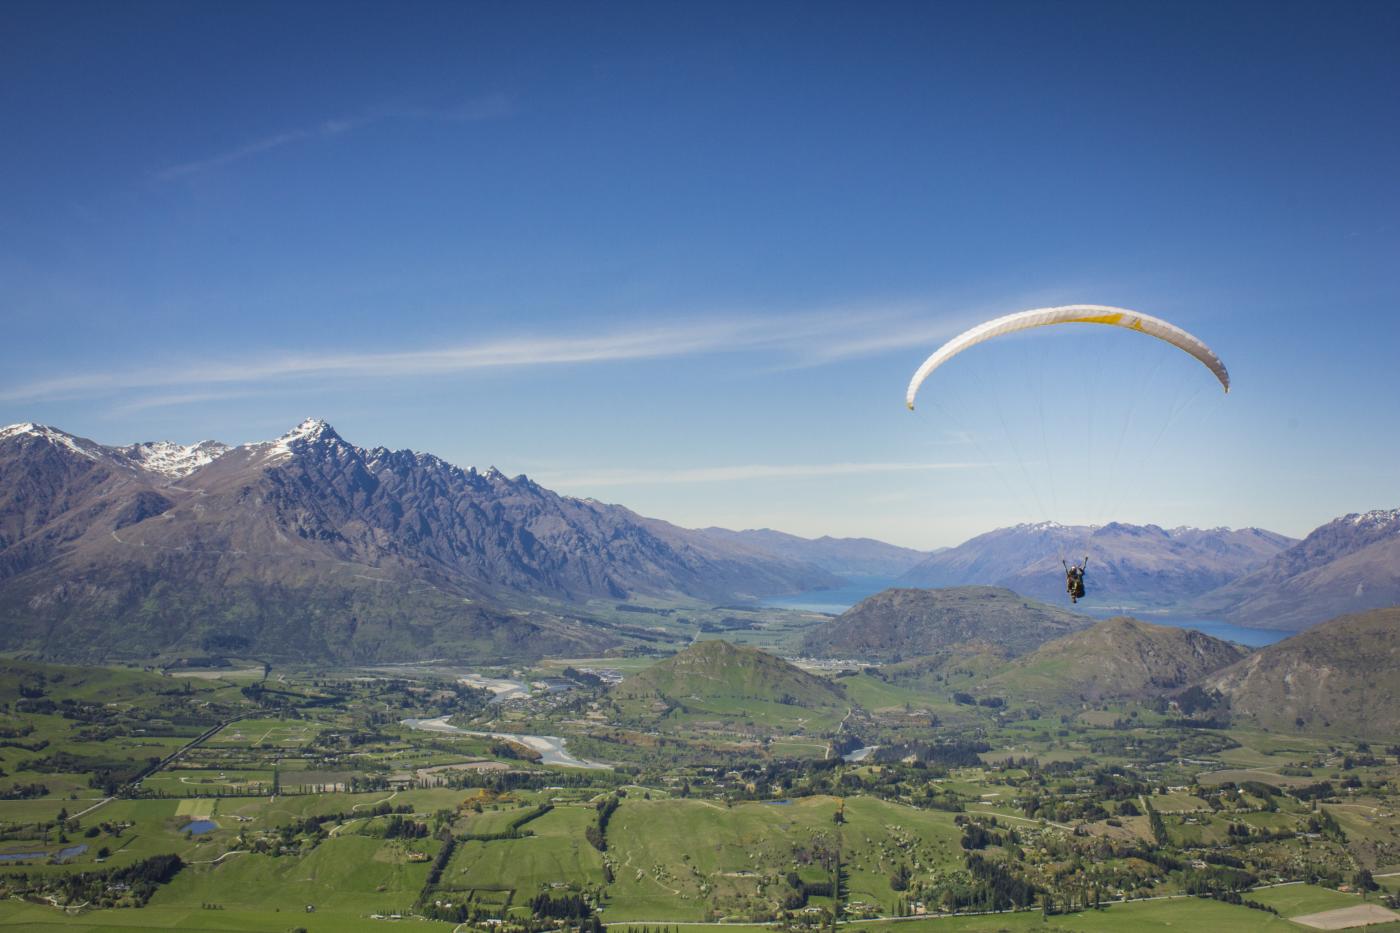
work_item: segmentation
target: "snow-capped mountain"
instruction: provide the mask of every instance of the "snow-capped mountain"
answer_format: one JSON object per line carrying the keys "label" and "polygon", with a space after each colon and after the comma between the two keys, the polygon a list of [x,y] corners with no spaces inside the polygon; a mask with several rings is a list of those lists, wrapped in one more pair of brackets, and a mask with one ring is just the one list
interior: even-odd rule
{"label": "snow-capped mountain", "polygon": [[116,449],[144,469],[176,479],[183,477],[216,459],[230,449],[227,445],[208,440],[192,445],[182,445],[166,441],[144,442]]}
{"label": "snow-capped mountain", "polygon": [[1400,508],[1350,514],[1323,525],[1252,572],[1201,596],[1194,604],[1198,611],[1246,625],[1298,631],[1339,615],[1400,604]]}
{"label": "snow-capped mountain", "polygon": [[275,440],[232,447],[210,441],[188,447],[162,442],[110,448],[43,425],[15,425],[0,434],[0,646],[51,652],[194,649],[213,644],[255,646],[265,654],[348,657],[422,657],[425,650],[455,651],[458,656],[546,651],[568,643],[595,651],[611,637],[601,628],[501,609],[502,603],[526,594],[574,601],[668,594],[722,600],[802,590],[835,582],[827,571],[636,515],[623,507],[559,496],[523,476],[459,468],[428,454],[353,446],[322,421],[310,419]]}
{"label": "snow-capped mountain", "polygon": [[1261,565],[1295,540],[1258,528],[1233,529],[1162,528],[1158,526],[1112,523],[1101,526],[1074,526],[1042,521],[995,530],[934,555],[905,574],[900,582],[920,586],[956,586],[974,584],[1003,586],[1039,599],[1062,599],[1065,584],[1060,560],[1079,561],[1088,556],[1089,605],[1168,608],[1215,588]]}

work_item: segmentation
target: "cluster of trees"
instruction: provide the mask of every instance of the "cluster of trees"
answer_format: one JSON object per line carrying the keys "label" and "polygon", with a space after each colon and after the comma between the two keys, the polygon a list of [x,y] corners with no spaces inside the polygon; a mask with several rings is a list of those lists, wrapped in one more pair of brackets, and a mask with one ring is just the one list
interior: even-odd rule
{"label": "cluster of trees", "polygon": [[592,915],[592,908],[581,894],[571,893],[556,897],[547,893],[542,893],[530,900],[530,907],[534,917],[568,920],[582,920]]}
{"label": "cluster of trees", "polygon": [[1213,865],[1203,869],[1191,869],[1185,872],[1182,880],[1183,888],[1188,894],[1213,896],[1218,894],[1243,892],[1253,888],[1258,882],[1257,876],[1240,868]]}
{"label": "cluster of trees", "polygon": [[407,839],[415,839],[426,838],[429,834],[429,827],[424,823],[406,818],[398,814],[393,814],[384,826],[384,839],[402,838]]}
{"label": "cluster of trees", "polygon": [[963,834],[959,844],[965,850],[979,850],[984,849],[989,845],[1001,846],[1004,842],[1004,837],[998,833],[991,832],[980,823],[970,822],[963,826]]}
{"label": "cluster of trees", "polygon": [[451,859],[457,845],[457,840],[449,836],[444,842],[431,866],[419,899],[419,907],[427,907],[431,893],[438,884],[445,869]]}
{"label": "cluster of trees", "polygon": [[620,804],[620,798],[616,795],[611,795],[597,804],[597,815],[595,821],[590,824],[585,831],[585,836],[591,845],[600,852],[606,851],[606,829],[612,815]]}
{"label": "cluster of trees", "polygon": [[39,896],[51,898],[60,903],[83,903],[96,908],[123,906],[143,907],[159,886],[170,882],[185,865],[177,854],[155,855],[126,867],[98,871],[64,874],[47,874],[9,873],[0,877],[0,896]]}
{"label": "cluster of trees", "polygon": [[992,747],[987,742],[978,740],[958,740],[949,742],[931,742],[917,741],[881,747],[874,755],[874,760],[880,763],[893,763],[911,757],[927,766],[940,766],[945,768],[966,767],[980,767],[983,763],[980,757],[981,753],[991,751]]}
{"label": "cluster of trees", "polygon": [[46,785],[36,782],[25,784],[15,784],[0,791],[0,799],[7,800],[22,800],[47,796],[49,791]]}
{"label": "cluster of trees", "polygon": [[144,760],[108,758],[78,755],[65,751],[58,751],[42,758],[31,759],[25,765],[25,770],[37,773],[60,774],[73,774],[90,773],[89,785],[110,795],[159,761],[159,757],[152,756]]}
{"label": "cluster of trees", "polygon": [[942,909],[950,911],[967,910],[1003,910],[1028,907],[1034,903],[1039,890],[1036,886],[1012,873],[1002,862],[986,859],[975,853],[969,853],[966,859],[966,867],[970,876],[970,883],[948,883],[943,885],[938,900]]}

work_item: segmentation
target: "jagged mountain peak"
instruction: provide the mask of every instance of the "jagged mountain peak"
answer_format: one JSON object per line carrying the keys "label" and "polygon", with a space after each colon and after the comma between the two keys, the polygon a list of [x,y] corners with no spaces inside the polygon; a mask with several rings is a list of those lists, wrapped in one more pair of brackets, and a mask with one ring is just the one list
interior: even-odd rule
{"label": "jagged mountain peak", "polygon": [[[728,602],[834,585],[838,578],[815,565],[763,555],[612,506],[579,504],[520,476],[460,469],[429,454],[350,445],[323,419],[309,418],[274,440],[229,449],[211,441],[187,446],[162,441],[110,448],[31,424],[9,428],[0,446],[0,577],[0,646],[62,644],[51,651],[78,651],[98,628],[111,637],[93,651],[164,651],[162,638],[189,637],[194,647],[215,627],[275,653],[318,652],[339,657],[407,651],[411,639],[453,639],[455,620],[469,616],[487,626],[498,602],[523,595],[565,599],[622,599],[637,593]],[[391,624],[417,619],[424,612],[444,628],[377,646]],[[557,621],[544,626],[572,644],[606,647],[608,636]],[[540,628],[508,629],[498,627],[502,647],[528,655]],[[147,641],[119,636],[139,615]],[[201,623],[190,628],[191,607],[198,607]]]}
{"label": "jagged mountain peak", "polygon": [[315,418],[307,418],[292,429],[270,442],[276,446],[289,448],[298,443],[315,443],[319,441],[339,441],[343,440],[331,425],[323,419]]}
{"label": "jagged mountain peak", "polygon": [[1375,528],[1400,527],[1400,509],[1392,509],[1388,510],[1379,509],[1361,513],[1349,514],[1339,521],[1349,523],[1353,526]]}

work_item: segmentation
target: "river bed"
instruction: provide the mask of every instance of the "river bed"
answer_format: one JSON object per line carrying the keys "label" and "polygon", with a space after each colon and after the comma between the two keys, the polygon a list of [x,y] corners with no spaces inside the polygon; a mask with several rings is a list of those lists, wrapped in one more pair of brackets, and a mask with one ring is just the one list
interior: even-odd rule
{"label": "river bed", "polygon": [[450,724],[445,716],[432,719],[406,719],[401,721],[402,725],[418,730],[506,740],[523,745],[539,753],[543,764],[586,769],[611,769],[613,765],[577,758],[566,751],[566,739],[552,736],[542,736],[465,730]]}

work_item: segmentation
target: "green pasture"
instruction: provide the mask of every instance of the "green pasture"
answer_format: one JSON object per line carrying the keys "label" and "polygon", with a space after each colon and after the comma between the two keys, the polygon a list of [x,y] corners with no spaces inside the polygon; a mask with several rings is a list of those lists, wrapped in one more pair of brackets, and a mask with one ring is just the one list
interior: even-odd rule
{"label": "green pasture", "polygon": [[1342,893],[1335,890],[1307,884],[1290,884],[1256,890],[1247,895],[1251,899],[1275,908],[1281,916],[1290,917],[1354,906],[1362,903],[1361,898],[1356,895]]}
{"label": "green pasture", "polygon": [[[596,815],[595,808],[587,806],[559,806],[523,827],[532,834],[521,838],[488,841],[466,841],[459,844],[439,884],[439,891],[463,892],[515,889],[514,904],[519,905],[556,882],[584,886],[604,884],[602,855],[585,840],[583,832]],[[502,815],[518,817],[521,811],[503,811]],[[478,832],[475,818],[469,825],[469,832]]]}
{"label": "green pasture", "polygon": [[302,912],[309,903],[320,912],[360,915],[377,912],[406,912],[425,885],[429,863],[408,861],[409,850],[435,854],[440,844],[437,840],[387,841],[364,836],[345,835],[328,838],[303,857],[278,857],[249,853],[229,856],[216,863],[187,866],[171,883],[160,889],[150,903],[152,907],[196,907],[207,902],[247,910],[278,908],[283,912]]}
{"label": "green pasture", "polygon": [[307,720],[243,719],[227,726],[204,743],[209,748],[228,747],[259,749],[299,748],[305,745],[325,728],[323,724]]}
{"label": "green pasture", "polygon": [[142,785],[149,791],[170,797],[199,796],[222,793],[233,794],[265,794],[271,791],[274,775],[271,769],[259,770],[171,768],[143,779]]}
{"label": "green pasture", "polygon": [[914,709],[931,709],[936,705],[945,702],[942,697],[931,696],[929,691],[890,684],[878,678],[863,673],[855,676],[840,678],[837,682],[845,686],[850,699],[865,709],[874,711],[894,709],[903,709],[906,705]]}
{"label": "green pasture", "polygon": [[[938,916],[900,920],[855,921],[842,926],[854,933],[1014,933],[1018,931],[1039,931],[1043,933],[1150,933],[1157,931],[1199,931],[1205,933],[1284,933],[1302,928],[1265,912],[1205,899],[1181,897],[1158,901],[1145,901],[1111,905],[1101,910],[1045,917],[1037,910],[979,916]],[[735,933],[756,933],[771,927],[755,924],[727,924],[721,927],[682,923],[670,924],[677,933],[711,933],[718,929],[731,930]],[[641,933],[640,925],[614,921],[608,928],[627,933]],[[1386,927],[1369,927],[1389,932]]]}

